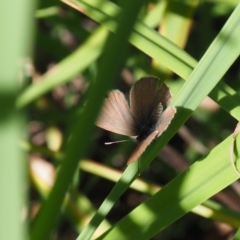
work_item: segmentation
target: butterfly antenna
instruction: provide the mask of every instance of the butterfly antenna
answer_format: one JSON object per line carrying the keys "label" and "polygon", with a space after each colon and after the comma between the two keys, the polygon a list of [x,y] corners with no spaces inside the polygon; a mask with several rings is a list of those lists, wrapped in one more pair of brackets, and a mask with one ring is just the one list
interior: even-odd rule
{"label": "butterfly antenna", "polygon": [[105,145],[109,145],[117,143],[129,141],[130,140],[122,140],[118,141],[110,142],[105,142]]}

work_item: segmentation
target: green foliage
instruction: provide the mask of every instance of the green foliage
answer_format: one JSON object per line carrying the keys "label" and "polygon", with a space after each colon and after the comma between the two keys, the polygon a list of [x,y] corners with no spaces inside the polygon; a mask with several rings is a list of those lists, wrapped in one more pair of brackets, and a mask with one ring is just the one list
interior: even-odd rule
{"label": "green foliage", "polygon": [[[239,176],[230,162],[231,157],[230,148],[233,143],[231,134],[240,118],[239,74],[238,61],[240,50],[239,34],[240,30],[240,5],[235,1],[156,1],[152,2],[138,1],[66,0],[62,3],[42,1],[34,16],[37,20],[34,56],[30,72],[25,71],[30,64],[25,63],[23,72],[25,83],[20,78],[15,63],[31,51],[32,33],[27,31],[29,20],[24,18],[20,24],[24,30],[22,37],[7,37],[4,42],[0,40],[2,75],[0,94],[0,101],[7,104],[0,107],[0,151],[2,155],[0,181],[2,188],[0,206],[2,211],[0,235],[7,239],[26,239],[26,226],[12,220],[17,215],[20,220],[21,207],[28,193],[22,190],[26,185],[26,174],[23,166],[29,161],[30,189],[30,212],[34,212],[35,203],[39,211],[30,218],[24,216],[25,223],[30,222],[29,233],[30,239],[60,239],[70,230],[78,240],[97,239],[198,239],[191,233],[191,216],[197,218],[195,223],[201,236],[207,236],[207,228],[213,227],[214,220],[223,222],[234,228],[238,228],[240,223],[240,208],[233,203],[240,201],[236,188]],[[131,141],[120,145],[102,146],[105,141],[123,140],[122,137],[94,129],[94,122],[100,110],[103,99],[111,88],[120,88],[125,94],[136,79],[144,75],[155,75],[168,84],[173,92],[174,98],[171,104],[177,108],[177,113],[167,131],[149,146],[138,161],[125,167],[125,163],[135,146]],[[238,166],[240,144],[238,136],[234,145],[234,158]],[[22,119],[23,114],[28,113],[28,122],[23,126]],[[25,140],[20,132],[29,132],[29,140]],[[26,152],[31,160],[21,164]],[[219,204],[208,199],[216,195]],[[8,225],[12,225],[10,230],[2,231]],[[47,171],[49,175],[47,181],[43,174]],[[139,172],[143,180],[136,180]],[[215,228],[216,240],[219,233]],[[18,43],[20,50],[15,49]],[[6,214],[8,221],[4,221]]]}

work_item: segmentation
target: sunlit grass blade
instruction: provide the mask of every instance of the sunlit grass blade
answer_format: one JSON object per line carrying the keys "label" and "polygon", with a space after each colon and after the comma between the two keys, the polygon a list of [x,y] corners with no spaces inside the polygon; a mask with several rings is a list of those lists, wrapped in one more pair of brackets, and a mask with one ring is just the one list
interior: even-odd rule
{"label": "sunlit grass blade", "polygon": [[[215,148],[204,158],[195,163],[187,170],[178,176],[163,188],[156,194],[138,207],[120,221],[110,230],[98,239],[139,239],[149,239],[157,233],[162,230],[195,207],[239,178],[229,161],[229,148],[231,140],[231,136]],[[238,141],[237,147],[240,147],[240,142]]]}
{"label": "sunlit grass blade", "polygon": [[[139,21],[135,28],[135,32],[132,33],[132,37],[130,38],[130,42],[148,55],[162,63],[167,67],[174,72],[180,75],[183,79],[187,79],[198,62],[190,56],[183,50],[162,36],[158,34],[153,30],[144,25]],[[84,13],[91,18],[107,27],[110,31],[114,31],[116,25],[115,14],[120,11],[118,7],[113,3],[102,1],[95,0],[87,1],[82,0],[77,1],[71,1],[84,10]],[[232,112],[232,106],[226,103],[228,99],[233,102],[237,103],[235,99],[228,95],[230,94],[224,90],[230,88],[223,82],[221,82],[219,88],[218,86],[212,90],[211,97],[221,106],[227,111],[231,113],[236,119],[240,119],[240,106],[237,104],[235,104],[235,108]],[[226,101],[219,101],[219,96],[223,96],[220,98],[226,100]],[[98,8],[98,3],[99,5],[101,1],[101,9]],[[237,95],[236,91],[234,95]],[[162,58],[164,61],[162,62]],[[237,96],[234,98],[238,98]]]}
{"label": "sunlit grass blade", "polygon": [[[25,75],[22,71],[24,68],[31,49],[33,34],[32,30],[34,22],[32,16],[35,6],[35,1],[29,1],[16,1],[15,3],[8,1],[1,1],[0,6],[0,64],[1,68],[0,73],[0,152],[1,156],[0,163],[0,187],[1,191],[0,198],[0,239],[15,239],[24,240],[28,238],[27,229],[27,198],[26,157],[19,145],[19,138],[25,138],[26,132],[25,119],[24,112],[16,110],[15,103],[17,96],[25,82]],[[22,72],[22,78],[18,77]]]}
{"label": "sunlit grass blade", "polygon": [[[147,54],[153,58],[160,59],[164,59],[163,64],[167,67],[171,66],[171,70],[180,76],[184,78],[188,76],[191,72],[197,61],[188,54],[173,43],[164,37],[160,35],[154,30],[148,27],[139,20],[136,24],[133,32],[129,40],[132,44],[138,48],[143,52]],[[121,11],[119,7],[113,3],[109,2],[94,0],[87,1],[83,0],[64,0],[64,2],[71,2],[75,4],[84,10],[84,13],[96,21],[103,25],[111,31],[115,31],[117,22],[115,17],[117,13]]]}
{"label": "sunlit grass blade", "polygon": [[234,240],[240,240],[240,230],[239,228],[233,239]]}
{"label": "sunlit grass blade", "polygon": [[[197,66],[178,94],[173,103],[173,105],[177,106],[177,113],[167,132],[163,134],[157,142],[153,143],[149,151],[146,151],[141,158],[140,167],[140,171],[143,171],[162,148],[178,129],[188,118],[201,102],[209,93],[221,79],[231,65],[239,55],[240,51],[240,43],[238,39],[240,28],[240,6],[238,6],[233,13],[227,22]],[[119,181],[105,200],[90,223],[95,229],[106,216],[116,201],[132,182],[136,176],[138,171],[137,161],[129,166],[123,174]],[[213,186],[209,185],[206,190],[209,197],[216,193],[215,188],[215,184],[213,181]],[[227,176],[231,179],[228,183],[237,179],[236,174],[234,177],[232,169],[231,171],[231,176]],[[177,195],[177,190],[174,185],[169,185],[174,187],[167,190]],[[229,151],[228,150],[223,161],[226,166],[226,161],[230,165],[227,158]],[[190,176],[190,180],[186,183],[193,182],[191,179],[194,175],[188,175],[185,172],[187,179]],[[210,179],[206,179],[204,174],[202,175],[202,181],[210,182]],[[218,189],[222,189],[225,185],[225,181],[222,186],[219,182]],[[228,140],[222,144],[229,144],[229,138]],[[213,172],[211,176],[215,174],[219,174],[219,172]],[[146,220],[144,224],[148,224]],[[221,175],[222,178],[226,176]],[[195,184],[199,184],[196,181]]]}
{"label": "sunlit grass blade", "polygon": [[238,121],[240,120],[240,94],[238,93],[232,88],[228,85],[221,81],[217,84],[217,85],[209,94],[209,96],[213,99],[227,112]]}
{"label": "sunlit grass blade", "polygon": [[[224,222],[234,227],[238,227],[240,224],[240,213],[234,211],[230,209],[225,207],[221,204],[214,202],[210,200],[206,200],[203,204],[191,209],[191,212],[206,218]],[[79,165],[81,169],[102,178],[107,179],[111,181],[116,182],[120,179],[122,173],[106,166],[89,160],[82,160]],[[159,191],[162,187],[156,185],[145,181],[139,178],[138,178],[128,187],[135,190],[136,190],[145,194],[153,195]]]}
{"label": "sunlit grass blade", "polygon": [[[164,14],[159,24],[158,29],[159,33],[181,48],[184,49],[188,40],[191,28],[192,22],[192,18],[199,3],[198,0],[191,1],[191,2],[182,0],[184,1],[168,1]],[[169,78],[172,73],[169,68],[166,67],[164,63],[164,58],[160,60],[153,59],[153,64],[154,72],[159,75],[164,80]]]}
{"label": "sunlit grass blade", "polygon": [[[50,91],[55,87],[61,84],[68,82],[73,77],[87,68],[91,63],[96,60],[101,52],[105,39],[106,29],[99,30],[94,33],[84,45],[80,47],[78,51],[74,53],[65,59],[54,68],[41,77],[41,81],[39,83],[30,85],[20,96],[17,102],[17,107],[23,107],[44,94]],[[160,62],[164,59],[164,64],[171,70],[176,72],[185,79],[188,77],[197,62],[185,52],[148,27],[140,23],[136,26],[136,30],[132,35],[132,44]],[[101,23],[103,21],[104,26],[113,31],[115,30],[116,22],[115,17],[119,10],[117,6],[110,2],[101,2],[101,11],[97,7],[100,1],[92,0],[87,3],[83,1],[79,2],[72,2],[80,5],[88,16]],[[232,114],[235,118],[240,119],[240,107],[236,104],[233,112],[232,109],[226,101],[218,101],[220,95],[222,96],[221,99],[228,100],[233,102],[237,101],[230,96],[224,89],[229,88],[225,83],[221,83],[222,87],[216,87],[212,92],[211,97],[221,105],[224,109]],[[150,15],[156,15],[153,10],[149,15],[150,20]],[[156,23],[151,20],[151,25]],[[66,0],[66,4],[71,2]],[[177,72],[175,68],[180,69]],[[85,61],[81,61],[81,59],[85,59]]]}

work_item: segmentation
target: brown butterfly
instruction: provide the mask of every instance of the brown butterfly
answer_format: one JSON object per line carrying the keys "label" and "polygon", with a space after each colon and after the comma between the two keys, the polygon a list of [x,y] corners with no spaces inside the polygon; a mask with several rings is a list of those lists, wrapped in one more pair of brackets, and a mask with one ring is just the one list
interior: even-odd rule
{"label": "brown butterfly", "polygon": [[176,113],[176,109],[173,107],[167,107],[172,98],[170,91],[166,84],[164,82],[159,89],[158,86],[158,79],[154,77],[143,77],[133,85],[130,91],[129,98],[129,105],[122,92],[118,90],[114,90],[109,93],[108,98],[105,99],[99,116],[96,122],[97,126],[106,130],[123,135],[135,137],[139,144],[130,157],[127,163],[127,165],[137,160],[153,140],[161,135],[167,128]]}

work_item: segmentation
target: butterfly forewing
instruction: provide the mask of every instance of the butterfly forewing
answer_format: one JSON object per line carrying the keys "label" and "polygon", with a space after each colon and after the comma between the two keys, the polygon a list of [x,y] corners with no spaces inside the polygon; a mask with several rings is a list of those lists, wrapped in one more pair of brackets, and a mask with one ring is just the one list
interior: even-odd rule
{"label": "butterfly forewing", "polygon": [[[168,104],[171,100],[172,96],[168,88],[164,82],[160,88],[157,87],[158,81],[158,79],[153,77],[149,77],[141,79],[139,81],[135,83],[130,92],[130,108],[135,118],[141,121],[146,121],[148,120],[150,116],[154,116],[154,118],[159,117],[161,117],[156,115],[159,111],[159,110],[157,106],[161,106],[158,104],[161,103],[164,111]],[[156,111],[156,113],[152,112]]]}
{"label": "butterfly forewing", "polygon": [[99,116],[95,124],[99,127],[109,131],[123,135],[130,136],[136,136],[137,134],[136,129],[136,125],[131,112],[129,108],[128,104],[124,96],[121,92],[117,90],[112,90],[109,94],[108,98],[105,99]]}

